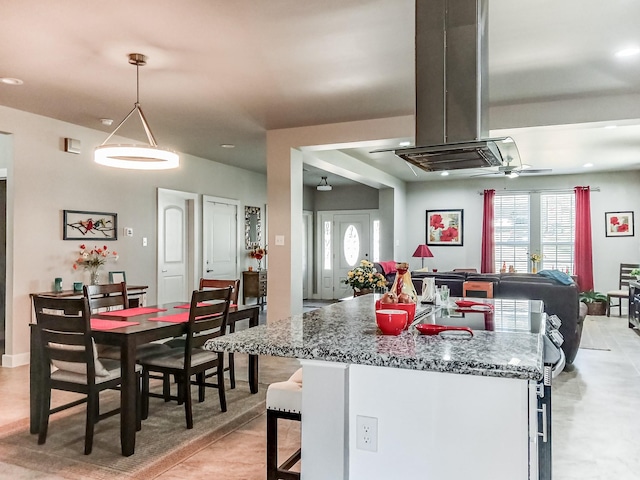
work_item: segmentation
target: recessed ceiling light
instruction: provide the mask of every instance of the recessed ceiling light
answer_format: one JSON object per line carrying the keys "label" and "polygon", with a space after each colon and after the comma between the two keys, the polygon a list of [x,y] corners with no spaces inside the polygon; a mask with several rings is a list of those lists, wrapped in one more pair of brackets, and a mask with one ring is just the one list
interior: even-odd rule
{"label": "recessed ceiling light", "polygon": [[20,79],[16,78],[6,77],[0,77],[0,82],[9,85],[17,86],[25,84],[24,83],[24,81]]}
{"label": "recessed ceiling light", "polygon": [[102,125],[107,126],[111,126],[113,123],[113,119],[105,118],[101,118],[100,121]]}
{"label": "recessed ceiling light", "polygon": [[593,167],[593,164],[591,163],[587,163],[582,166],[585,168],[589,168]]}
{"label": "recessed ceiling light", "polygon": [[532,168],[531,167],[531,165],[526,164],[522,164],[521,169],[523,170]]}
{"label": "recessed ceiling light", "polygon": [[233,144],[221,144],[220,146],[223,148],[230,149],[235,148],[235,145]]}
{"label": "recessed ceiling light", "polygon": [[633,46],[634,47],[630,47],[617,51],[615,54],[616,57],[627,57],[634,56],[640,54],[640,48]]}
{"label": "recessed ceiling light", "polygon": [[447,171],[442,171],[440,175],[443,176],[449,176],[449,172]]}
{"label": "recessed ceiling light", "polygon": [[399,146],[404,147],[406,147],[411,145],[411,142],[409,141],[404,141],[399,143]]}
{"label": "recessed ceiling light", "polygon": [[615,125],[608,125],[603,128],[608,129],[614,129],[618,127]]}

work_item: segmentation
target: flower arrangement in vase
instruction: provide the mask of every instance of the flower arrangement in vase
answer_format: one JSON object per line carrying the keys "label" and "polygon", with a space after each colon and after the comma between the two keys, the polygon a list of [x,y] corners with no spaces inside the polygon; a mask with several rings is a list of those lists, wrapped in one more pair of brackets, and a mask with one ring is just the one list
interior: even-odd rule
{"label": "flower arrangement in vase", "polygon": [[530,255],[530,259],[532,263],[532,273],[537,273],[538,265],[541,260],[542,260],[542,256],[538,253],[534,253]]}
{"label": "flower arrangement in vase", "polygon": [[266,244],[264,248],[260,247],[254,247],[249,253],[250,258],[257,260],[258,267],[258,270],[261,270],[261,262],[263,258],[263,257],[267,255],[267,251]]}
{"label": "flower arrangement in vase", "polygon": [[376,271],[373,263],[362,259],[359,265],[347,273],[347,278],[342,282],[351,286],[356,294],[363,294],[363,291],[373,290],[375,288],[381,288],[386,287],[387,283],[386,279],[384,275]]}
{"label": "flower arrangement in vase", "polygon": [[72,269],[77,270],[79,266],[90,272],[90,285],[97,285],[99,281],[100,268],[106,263],[109,258],[118,259],[118,255],[116,251],[110,251],[106,245],[101,248],[94,246],[94,249],[88,250],[85,244],[81,244],[80,247],[79,257],[75,261]]}

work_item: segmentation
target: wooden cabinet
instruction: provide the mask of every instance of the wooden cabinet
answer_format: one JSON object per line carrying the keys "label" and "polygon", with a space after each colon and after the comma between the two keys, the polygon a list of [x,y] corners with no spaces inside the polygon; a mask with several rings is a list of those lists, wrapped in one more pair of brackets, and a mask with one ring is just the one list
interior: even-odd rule
{"label": "wooden cabinet", "polygon": [[261,307],[262,310],[266,302],[267,288],[267,270],[261,270],[257,271],[243,271],[243,304],[246,304],[246,298],[257,298],[257,302]]}
{"label": "wooden cabinet", "polygon": [[631,328],[635,327],[640,329],[640,282],[636,281],[629,281],[629,304],[628,317],[629,327]]}

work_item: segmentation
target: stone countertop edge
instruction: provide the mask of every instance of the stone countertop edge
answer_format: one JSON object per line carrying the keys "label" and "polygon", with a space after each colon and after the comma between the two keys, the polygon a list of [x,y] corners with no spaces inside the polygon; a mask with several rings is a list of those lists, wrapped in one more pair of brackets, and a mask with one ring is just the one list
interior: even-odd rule
{"label": "stone countertop edge", "polygon": [[472,339],[446,339],[419,335],[413,327],[397,336],[381,335],[375,324],[373,298],[369,295],[341,302],[306,313],[244,330],[208,341],[205,347],[210,350],[345,363],[450,373],[509,378],[539,381],[543,376],[543,342],[541,334],[477,331]]}

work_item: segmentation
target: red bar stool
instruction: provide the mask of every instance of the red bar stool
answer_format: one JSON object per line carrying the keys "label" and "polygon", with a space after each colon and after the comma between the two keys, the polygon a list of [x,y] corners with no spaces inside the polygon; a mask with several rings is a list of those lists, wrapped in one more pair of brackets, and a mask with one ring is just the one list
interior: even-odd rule
{"label": "red bar stool", "polygon": [[289,471],[293,466],[301,460],[301,449],[299,449],[279,466],[277,456],[278,451],[277,430],[277,419],[283,419],[301,421],[302,381],[302,368],[299,368],[287,381],[274,383],[268,387],[266,399],[267,413],[267,480],[300,480],[300,473]]}

